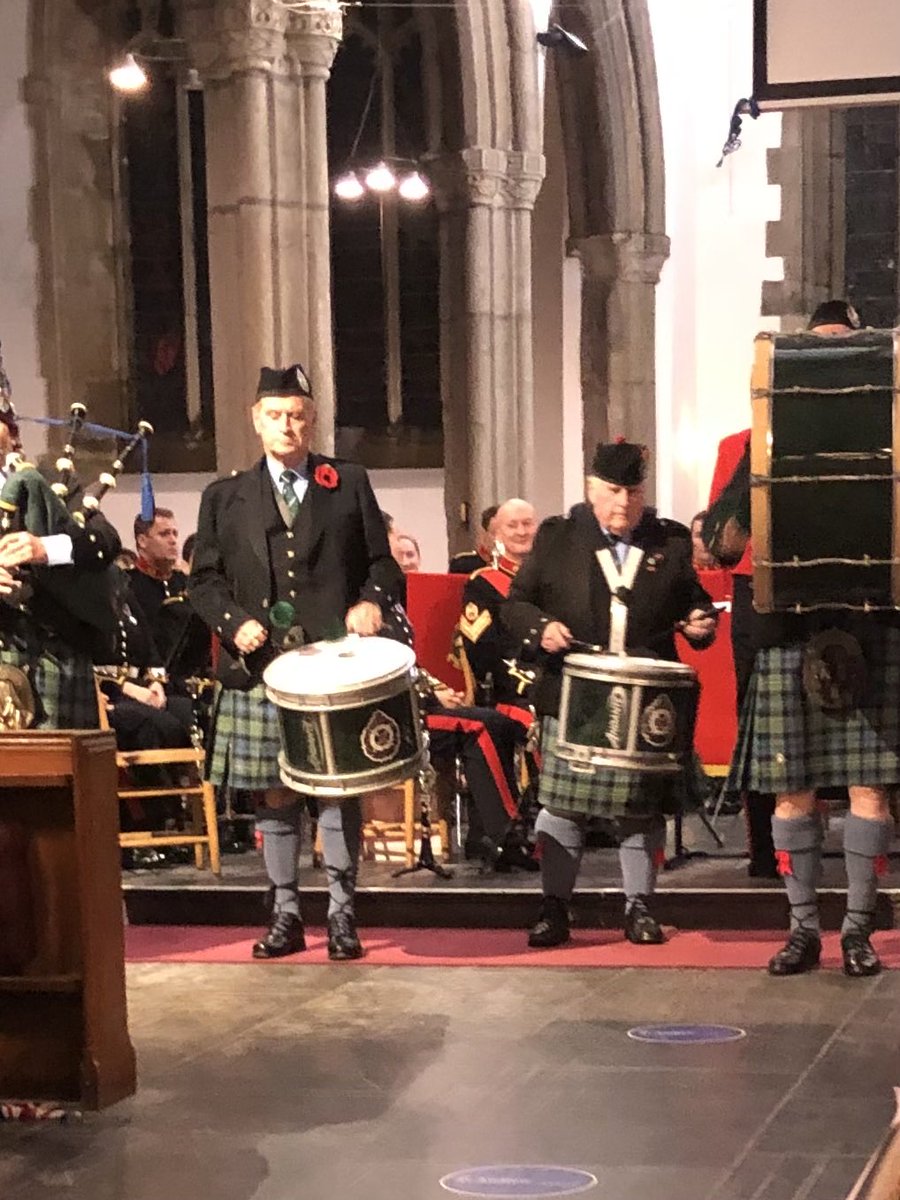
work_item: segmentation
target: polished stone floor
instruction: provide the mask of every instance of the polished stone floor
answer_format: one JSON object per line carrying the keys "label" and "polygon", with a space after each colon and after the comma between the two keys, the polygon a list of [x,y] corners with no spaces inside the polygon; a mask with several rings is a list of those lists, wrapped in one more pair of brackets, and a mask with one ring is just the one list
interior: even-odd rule
{"label": "polished stone floor", "polygon": [[[150,965],[129,968],[130,1020],[139,1061],[140,1090],[134,1098],[77,1124],[0,1125],[0,1197],[12,1200],[440,1200],[440,1177],[460,1168],[498,1164],[551,1164],[585,1168],[599,1180],[587,1195],[609,1200],[843,1200],[891,1118],[893,1085],[900,1083],[900,973],[854,982],[833,971],[780,981],[752,971],[688,971],[260,966]],[[746,1028],[747,1038],[724,1045],[652,1045],[628,1039],[628,1028],[646,1022],[722,1023]]]}

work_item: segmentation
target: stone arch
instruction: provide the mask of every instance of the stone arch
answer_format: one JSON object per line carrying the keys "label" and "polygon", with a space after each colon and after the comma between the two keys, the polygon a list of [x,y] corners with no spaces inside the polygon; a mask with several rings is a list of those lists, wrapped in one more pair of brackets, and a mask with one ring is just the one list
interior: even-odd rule
{"label": "stone arch", "polygon": [[597,441],[614,433],[655,445],[654,353],[655,287],[669,248],[665,233],[663,144],[652,36],[646,0],[578,0],[567,6],[559,21],[589,44],[591,53],[577,57],[554,53],[548,64],[555,74],[565,154],[569,225],[568,248],[582,263],[581,370],[583,417],[583,452],[586,459]]}

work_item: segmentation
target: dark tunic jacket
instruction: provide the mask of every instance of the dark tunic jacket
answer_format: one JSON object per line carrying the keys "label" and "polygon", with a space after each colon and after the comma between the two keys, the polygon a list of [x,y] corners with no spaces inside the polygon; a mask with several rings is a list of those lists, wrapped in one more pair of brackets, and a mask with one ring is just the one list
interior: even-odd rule
{"label": "dark tunic jacket", "polygon": [[[513,580],[509,598],[501,608],[500,617],[513,636],[539,656],[540,673],[531,698],[540,715],[558,715],[564,655],[538,651],[544,626],[553,619],[564,623],[578,641],[605,647],[609,642],[610,591],[595,553],[608,544],[590,506],[580,503],[565,517],[551,517],[541,524],[532,551]],[[677,661],[674,626],[696,608],[715,615],[710,598],[699,582],[692,564],[690,532],[682,525],[647,512],[631,535],[631,542],[644,551],[630,598],[627,637],[627,652]],[[693,643],[701,648],[711,643],[714,635]]]}
{"label": "dark tunic jacket", "polygon": [[[308,461],[309,486],[291,535],[291,601],[299,624],[310,642],[335,635],[341,631],[348,608],[365,599],[384,607],[398,595],[400,572],[390,553],[384,522],[364,468],[311,453]],[[283,585],[275,575],[280,566],[274,559],[273,546],[282,546],[286,527],[275,500],[271,478],[264,457],[251,469],[209,485],[203,493],[188,593],[192,606],[222,642],[217,674],[226,686],[245,688],[257,680],[275,652],[271,642],[245,659],[249,675],[238,667],[233,638],[240,626],[251,618],[270,628],[269,613]],[[316,480],[317,467],[328,465],[336,474],[336,486],[328,487]]]}
{"label": "dark tunic jacket", "polygon": [[529,703],[531,681],[518,662],[520,646],[499,618],[500,609],[509,595],[512,583],[520,564],[500,556],[496,566],[488,566],[475,571],[467,582],[462,594],[462,610],[458,626],[462,647],[475,679],[485,694],[485,703],[524,706]]}

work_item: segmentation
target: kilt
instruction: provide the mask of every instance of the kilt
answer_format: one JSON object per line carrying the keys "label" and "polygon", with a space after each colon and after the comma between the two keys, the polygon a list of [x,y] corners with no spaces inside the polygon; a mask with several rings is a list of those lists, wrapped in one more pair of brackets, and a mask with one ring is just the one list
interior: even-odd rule
{"label": "kilt", "polygon": [[206,768],[206,778],[212,783],[233,789],[258,791],[284,786],[280,777],[277,760],[281,748],[277,707],[267,699],[264,684],[260,682],[248,691],[220,688],[215,702]]}
{"label": "kilt", "polygon": [[706,794],[701,769],[695,758],[679,775],[665,777],[655,776],[614,768],[598,768],[593,775],[572,771],[570,765],[555,753],[559,727],[557,717],[542,717],[541,764],[538,800],[543,807],[590,816],[614,818],[633,816],[673,815],[699,806]]}
{"label": "kilt", "polygon": [[736,745],[726,789],[733,792],[752,791],[777,794],[831,786],[860,786],[885,787],[900,784],[900,629],[878,625],[866,639],[867,685],[862,705],[845,714],[827,713],[806,698],[802,680],[802,645],[759,650],[741,714]]}
{"label": "kilt", "polygon": [[0,663],[16,666],[28,676],[34,693],[37,707],[34,728],[67,729],[91,729],[99,727],[99,718],[92,663],[89,657],[57,642],[36,652],[30,652],[5,639],[0,644]]}

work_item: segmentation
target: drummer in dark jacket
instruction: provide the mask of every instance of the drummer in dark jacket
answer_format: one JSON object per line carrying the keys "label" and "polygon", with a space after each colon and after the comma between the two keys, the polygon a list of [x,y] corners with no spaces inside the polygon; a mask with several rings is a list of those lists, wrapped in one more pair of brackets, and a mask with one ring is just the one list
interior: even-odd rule
{"label": "drummer in dark jacket", "polygon": [[709,645],[715,637],[716,613],[693,568],[690,534],[686,528],[645,510],[644,487],[648,458],[647,447],[623,441],[598,446],[587,477],[587,503],[575,506],[567,517],[552,517],[541,524],[531,554],[516,576],[500,616],[515,637],[538,653],[541,667],[532,698],[542,725],[543,764],[539,798],[543,808],[535,825],[541,858],[543,901],[539,919],[529,933],[529,945],[548,948],[569,940],[568,904],[574,889],[584,843],[584,826],[590,815],[618,818],[625,911],[625,936],[635,944],[663,942],[664,934],[648,907],[665,844],[665,814],[679,810],[689,786],[688,769],[672,783],[628,770],[599,767],[595,773],[576,773],[556,752],[562,672],[566,652],[583,644],[608,648],[617,640],[611,610],[616,594],[628,613],[624,647],[629,654],[677,660],[674,638],[676,627],[699,649]]}
{"label": "drummer in dark jacket", "polygon": [[[283,621],[272,620],[273,608],[292,613],[293,639],[313,641],[349,633],[376,635],[382,626],[382,606],[396,593],[400,573],[390,553],[384,523],[364,468],[309,452],[316,414],[310,386],[302,367],[262,368],[252,415],[265,455],[253,468],[210,485],[202,496],[189,592],[191,603],[223,644],[217,671],[222,688],[217,704],[207,776],[221,786],[255,792],[266,868],[275,893],[270,930],[253,947],[253,957],[270,959],[306,948],[296,889],[301,797],[282,785],[277,760],[280,747],[276,707],[267,700],[261,674],[281,648]],[[331,959],[357,958],[363,953],[356,930],[353,905],[362,820],[358,797],[337,804],[319,803],[319,823],[329,890],[328,949]]]}

